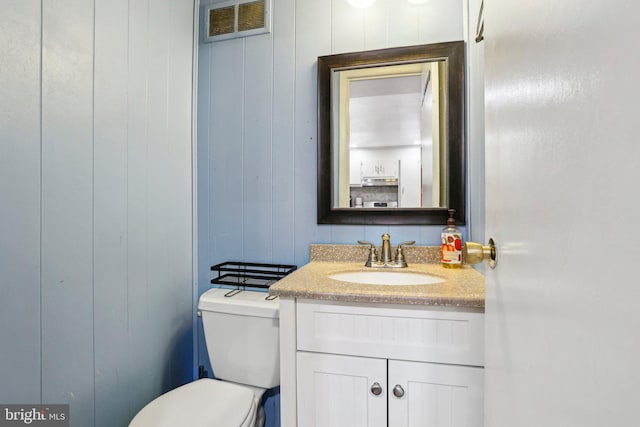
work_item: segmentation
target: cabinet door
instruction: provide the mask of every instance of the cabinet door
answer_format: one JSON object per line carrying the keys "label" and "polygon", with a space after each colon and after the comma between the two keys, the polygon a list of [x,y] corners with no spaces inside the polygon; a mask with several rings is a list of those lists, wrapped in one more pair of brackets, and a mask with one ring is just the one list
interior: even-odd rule
{"label": "cabinet door", "polygon": [[362,177],[399,177],[399,160],[395,159],[391,159],[384,157],[380,158],[376,157],[377,158],[364,159],[361,164],[361,173]]}
{"label": "cabinet door", "polygon": [[[383,427],[387,425],[387,404],[386,359],[381,359],[299,352],[297,352],[297,385],[298,427]],[[377,382],[379,388],[375,387]]]}
{"label": "cabinet door", "polygon": [[474,367],[389,360],[389,427],[483,427],[483,368]]}
{"label": "cabinet door", "polygon": [[362,176],[362,165],[359,157],[352,155],[350,157],[349,176],[350,174],[350,185],[360,185]]}

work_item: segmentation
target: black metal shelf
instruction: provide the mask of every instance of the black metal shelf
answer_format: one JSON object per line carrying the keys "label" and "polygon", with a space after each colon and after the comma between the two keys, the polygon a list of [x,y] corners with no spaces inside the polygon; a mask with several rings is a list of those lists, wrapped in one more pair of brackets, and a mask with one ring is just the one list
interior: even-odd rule
{"label": "black metal shelf", "polygon": [[211,271],[216,271],[219,275],[215,278],[211,279],[211,284],[217,284],[234,286],[244,288],[248,287],[268,289],[271,285],[292,272],[296,270],[297,266],[291,265],[243,262],[229,261],[211,266]]}

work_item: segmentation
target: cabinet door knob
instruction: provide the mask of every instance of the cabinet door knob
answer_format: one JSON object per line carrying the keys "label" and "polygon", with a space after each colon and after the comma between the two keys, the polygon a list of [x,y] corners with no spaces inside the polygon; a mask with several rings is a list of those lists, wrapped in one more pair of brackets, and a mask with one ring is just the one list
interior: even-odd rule
{"label": "cabinet door knob", "polygon": [[402,386],[398,384],[393,389],[393,395],[399,398],[403,397],[405,392]]}
{"label": "cabinet door knob", "polygon": [[371,392],[372,394],[377,396],[381,394],[382,393],[382,389],[381,385],[377,382],[376,382],[372,384],[371,388]]}

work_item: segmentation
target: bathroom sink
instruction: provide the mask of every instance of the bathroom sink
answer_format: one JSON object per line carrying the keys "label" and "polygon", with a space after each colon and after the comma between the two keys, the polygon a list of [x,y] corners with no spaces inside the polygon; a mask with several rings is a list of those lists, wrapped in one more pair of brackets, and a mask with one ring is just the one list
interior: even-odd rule
{"label": "bathroom sink", "polygon": [[410,272],[406,272],[371,270],[373,271],[360,271],[336,273],[328,276],[332,279],[345,282],[373,285],[424,285],[441,283],[445,281],[444,279],[426,274]]}

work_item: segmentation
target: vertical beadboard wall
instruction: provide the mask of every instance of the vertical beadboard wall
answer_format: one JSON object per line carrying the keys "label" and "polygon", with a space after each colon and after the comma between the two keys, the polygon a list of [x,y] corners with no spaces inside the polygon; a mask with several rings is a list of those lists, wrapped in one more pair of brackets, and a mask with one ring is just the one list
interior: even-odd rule
{"label": "vertical beadboard wall", "polygon": [[0,152],[0,289],[2,293],[0,300],[0,402],[39,402],[41,395],[41,359],[40,270],[41,174],[40,135],[41,15],[40,1],[27,1],[16,0],[3,3],[3,11],[0,15]]}
{"label": "vertical beadboard wall", "polygon": [[164,391],[193,379],[192,317],[192,92],[193,0],[5,0],[0,18],[0,201],[0,279],[3,296],[0,300],[0,403],[70,403],[72,426],[124,426],[143,405]]}
{"label": "vertical beadboard wall", "polygon": [[[303,264],[308,261],[309,243],[353,243],[359,239],[379,241],[382,233],[389,232],[394,241],[417,240],[419,244],[439,244],[440,226],[337,226],[316,224],[316,61],[318,56],[354,51],[457,40],[466,38],[466,0],[432,0],[419,6],[404,0],[378,0],[369,8],[355,9],[344,0],[273,0],[273,33],[269,34],[214,43],[200,43],[198,104],[199,254],[200,277],[209,277],[208,265],[225,260],[238,260]],[[201,11],[209,4],[224,0],[203,0]]]}

